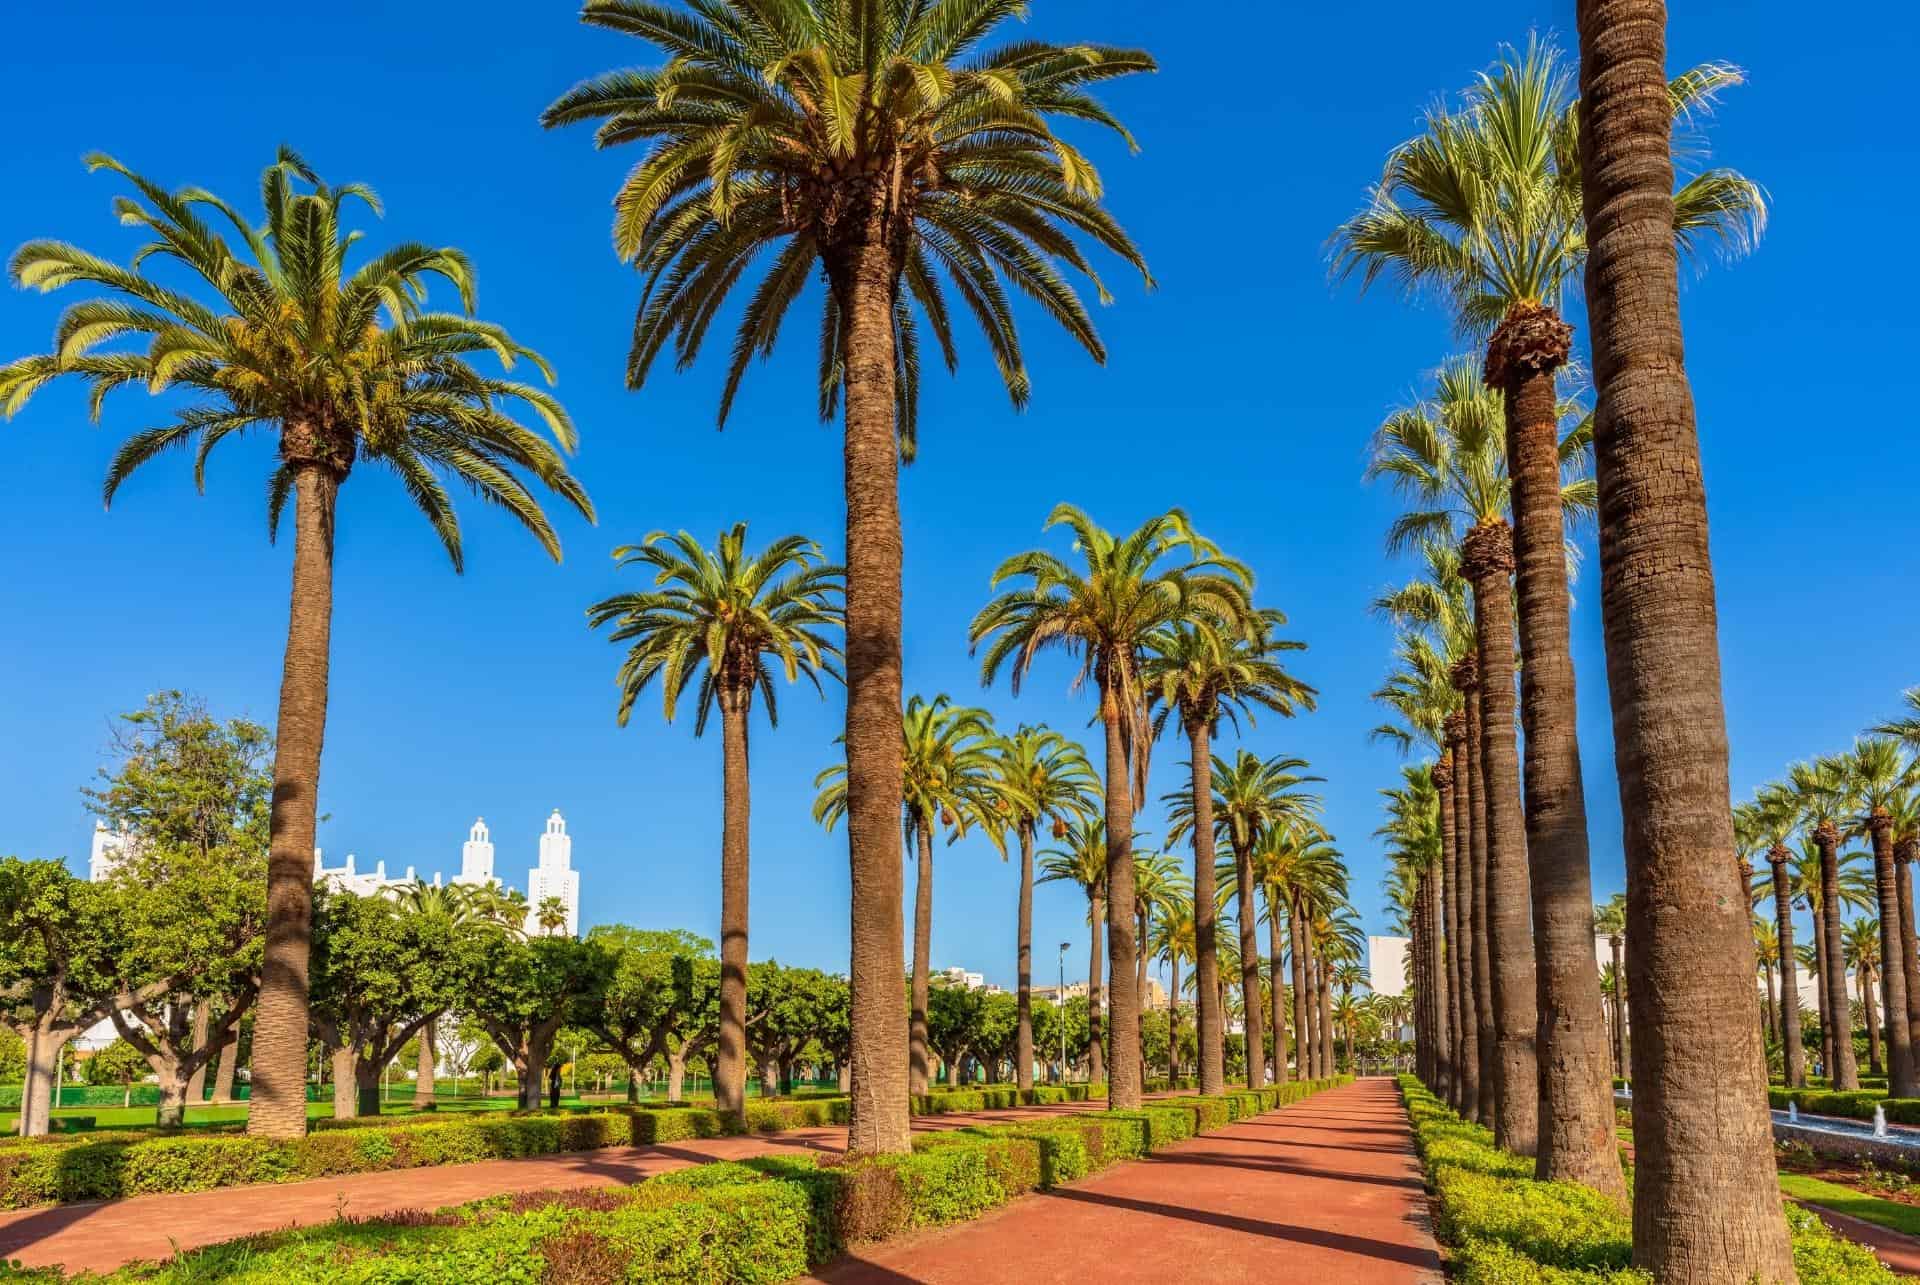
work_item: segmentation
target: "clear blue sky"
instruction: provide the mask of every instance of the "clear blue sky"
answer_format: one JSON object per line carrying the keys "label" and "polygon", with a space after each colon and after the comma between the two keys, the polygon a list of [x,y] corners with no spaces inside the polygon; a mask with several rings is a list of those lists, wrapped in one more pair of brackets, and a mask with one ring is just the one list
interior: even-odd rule
{"label": "clear blue sky", "polygon": [[[593,154],[586,133],[543,134],[537,112],[579,77],[651,58],[639,42],[579,28],[569,4],[344,1],[315,22],[204,0],[162,25],[147,5],[102,0],[83,22],[53,5],[17,12],[0,82],[9,153],[0,245],[53,235],[123,259],[136,239],[110,216],[116,183],[82,172],[81,155],[102,148],[167,185],[202,184],[252,210],[259,170],[286,140],[335,181],[369,181],[389,207],[372,237],[457,244],[477,263],[482,313],[550,357],[584,440],[577,465],[602,514],[598,528],[561,516],[567,559],[558,568],[504,522],[467,504],[469,572],[455,577],[430,533],[383,475],[356,474],[341,501],[331,715],[321,790],[326,853],[451,872],[475,814],[492,824],[503,873],[522,882],[547,810],[563,808],[575,837],[585,919],[715,931],[720,747],[644,707],[625,731],[613,725],[615,651],[584,628],[583,606],[620,586],[607,551],[656,527],[813,534],[837,554],[841,538],[839,436],[811,415],[809,328],[751,380],[726,434],[712,430],[718,363],[626,394],[621,373],[638,286],[609,250],[609,197],[634,153]],[[1369,431],[1453,345],[1440,312],[1328,285],[1322,245],[1426,105],[1534,27],[1572,41],[1571,3],[1382,4],[1222,6],[1235,31],[1149,0],[1035,0],[1034,33],[1147,46],[1165,68],[1109,94],[1143,144],[1137,157],[1096,141],[1112,207],[1145,248],[1161,287],[1150,295],[1105,264],[1117,301],[1098,316],[1112,359],[1099,369],[1030,310],[1024,318],[1036,393],[1024,417],[1011,414],[977,342],[965,345],[961,377],[927,379],[919,462],[904,475],[908,689],[985,703],[1004,723],[1038,719],[1083,734],[1090,702],[1068,696],[1064,662],[1040,672],[1022,698],[980,690],[963,632],[1000,557],[1038,542],[1045,512],[1069,498],[1116,527],[1176,504],[1259,573],[1259,592],[1311,646],[1296,666],[1324,695],[1317,715],[1263,722],[1248,743],[1315,762],[1369,931],[1382,930],[1376,790],[1395,778],[1394,754],[1366,739],[1390,638],[1364,604],[1407,571],[1380,552],[1394,500],[1360,481]],[[1860,211],[1914,209],[1920,180],[1901,77],[1872,70],[1913,66],[1920,18],[1888,0],[1850,10],[1843,41],[1772,0],[1675,6],[1674,65],[1724,57],[1750,69],[1713,124],[1714,155],[1767,185],[1775,218],[1757,257],[1688,282],[1683,303],[1710,490],[1736,792],[1747,790],[1797,756],[1842,746],[1914,682],[1920,555],[1908,534],[1913,419],[1897,375],[1917,336],[1913,314],[1875,284],[1903,273],[1899,259],[1869,264],[1855,241]],[[273,718],[285,623],[289,549],[266,543],[262,499],[270,442],[224,446],[198,499],[184,458],[153,464],[103,513],[99,482],[114,445],[155,410],[123,392],[96,429],[69,388],[44,394],[8,426],[0,553],[0,853],[84,859],[90,823],[78,791],[102,759],[108,716],[167,686],[201,693],[218,712]],[[792,691],[779,729],[754,733],[753,953],[837,969],[846,959],[846,848],[807,819],[813,775],[831,760],[841,705]],[[933,959],[1012,981],[1015,872],[978,839],[938,852]],[[1597,893],[1622,886],[1595,583],[1577,587],[1576,642]],[[1051,977],[1057,941],[1083,976],[1087,941],[1077,892],[1049,885],[1036,897],[1036,972]],[[0,294],[0,356],[44,351],[63,300]],[[1154,794],[1176,782],[1182,746],[1161,744]]]}

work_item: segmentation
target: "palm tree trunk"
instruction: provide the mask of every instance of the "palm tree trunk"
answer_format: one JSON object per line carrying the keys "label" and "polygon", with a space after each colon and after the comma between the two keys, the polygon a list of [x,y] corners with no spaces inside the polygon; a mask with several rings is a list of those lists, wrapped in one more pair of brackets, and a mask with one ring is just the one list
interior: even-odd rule
{"label": "palm tree trunk", "polygon": [[1533,923],[1537,1021],[1538,1177],[1590,1185],[1625,1207],[1626,1187],[1614,1140],[1616,1123],[1593,943],[1590,856],[1577,730],[1555,376],[1568,357],[1572,331],[1549,306],[1521,303],[1510,309],[1488,347],[1487,381],[1503,389],[1513,520],[1512,541],[1521,665],[1521,720],[1524,733],[1524,831]]}
{"label": "palm tree trunk", "polygon": [[1786,865],[1791,853],[1783,846],[1774,846],[1768,854],[1771,869],[1780,970],[1780,1004],[1783,1056],[1783,1072],[1789,1087],[1805,1087],[1804,1051],[1799,1018],[1800,1011],[1790,885]]}
{"label": "palm tree trunk", "polygon": [[1020,883],[1018,900],[1017,953],[1017,1020],[1015,1062],[1016,1085],[1023,1095],[1033,1088],[1033,1068],[1034,1054],[1031,1009],[1031,940],[1035,831],[1033,821],[1022,821],[1018,828],[1021,856]]}
{"label": "palm tree trunk", "polygon": [[417,1036],[417,1056],[414,1104],[416,1108],[433,1107],[435,1100],[436,1049],[435,1022],[429,1021],[420,1030]]}
{"label": "palm tree trunk", "polygon": [[295,477],[295,538],[288,632],[278,710],[270,830],[267,920],[253,1051],[248,1132],[256,1137],[303,1138],[307,1128],[305,1082],[308,1035],[308,984],[317,795],[327,708],[335,505],[340,478],[321,465],[300,466]]}
{"label": "palm tree trunk", "polygon": [[1088,998],[1089,1045],[1088,1062],[1090,1083],[1098,1083],[1106,1077],[1105,1061],[1102,1043],[1102,934],[1106,904],[1103,892],[1097,887],[1090,891],[1090,929],[1091,935]]}
{"label": "palm tree trunk", "polygon": [[1915,1054],[1916,1076],[1920,1076],[1920,941],[1916,941],[1911,876],[1911,865],[1915,853],[1911,842],[1896,844],[1896,880],[1902,965],[1906,975],[1907,1013],[1910,1047]]}
{"label": "palm tree trunk", "polygon": [[1455,1073],[1451,1103],[1461,1115],[1472,1119],[1477,1112],[1480,1085],[1479,1022],[1474,963],[1478,948],[1473,927],[1474,873],[1468,756],[1465,749],[1467,720],[1464,708],[1448,715],[1444,723],[1451,767],[1448,811],[1442,817],[1452,837],[1446,848],[1448,899],[1448,968],[1455,1001]]}
{"label": "palm tree trunk", "polygon": [[1269,983],[1273,1042],[1273,1079],[1276,1084],[1285,1084],[1289,1081],[1287,1030],[1284,1015],[1285,990],[1282,974],[1284,954],[1281,907],[1272,887],[1268,885],[1266,892],[1269,939]]}
{"label": "palm tree trunk", "polygon": [[1856,1056],[1853,1047],[1849,990],[1847,986],[1839,891],[1838,850],[1840,839],[1837,829],[1829,820],[1815,828],[1813,836],[1820,852],[1822,895],[1820,927],[1825,947],[1825,960],[1833,1050],[1828,1067],[1829,1086],[1838,1091],[1851,1091],[1859,1088]]}
{"label": "palm tree trunk", "polygon": [[1180,1067],[1178,1044],[1178,1015],[1180,987],[1179,955],[1177,949],[1169,954],[1170,982],[1168,1013],[1168,1090],[1173,1091],[1179,1089]]}
{"label": "palm tree trunk", "polygon": [[1822,1048],[1821,1075],[1831,1083],[1835,1065],[1834,1025],[1829,991],[1830,975],[1827,968],[1826,935],[1818,907],[1813,907],[1815,961],[1818,978],[1817,1000],[1819,1008]]}
{"label": "palm tree trunk", "polygon": [[718,1037],[713,1063],[714,1095],[718,1111],[736,1115],[746,1108],[746,1017],[749,949],[750,821],[749,706],[751,691],[721,692],[723,742],[723,817],[721,867],[721,966],[718,1005]]}
{"label": "palm tree trunk", "polygon": [[1245,1033],[1247,1082],[1250,1088],[1264,1087],[1266,1076],[1262,1006],[1259,990],[1259,964],[1256,928],[1258,914],[1250,851],[1236,841],[1234,846],[1237,918],[1240,953],[1243,1024]]}
{"label": "palm tree trunk", "polygon": [[1147,978],[1148,955],[1147,945],[1150,935],[1150,910],[1143,908],[1136,918],[1136,991],[1139,1007],[1137,1015],[1135,1038],[1139,1053],[1138,1063],[1141,1093],[1145,1094],[1145,1081],[1147,1068],[1144,1044],[1144,1019],[1146,1015],[1149,994]]}
{"label": "palm tree trunk", "polygon": [[[1484,520],[1470,531],[1462,544],[1462,569],[1473,588],[1481,707],[1480,752],[1483,770],[1488,841],[1489,929],[1497,1059],[1494,1068],[1496,1105],[1495,1136],[1497,1145],[1518,1155],[1536,1156],[1539,1130],[1539,1073],[1536,1054],[1538,1018],[1536,971],[1528,924],[1531,882],[1527,868],[1527,836],[1521,809],[1518,755],[1515,742],[1514,645],[1510,576],[1514,563],[1511,534],[1504,520]],[[1591,901],[1583,897],[1583,920],[1590,923]]]}
{"label": "palm tree trunk", "polygon": [[1202,1095],[1217,1095],[1225,1090],[1224,1055],[1224,1025],[1219,1003],[1218,932],[1212,808],[1210,726],[1204,718],[1186,719],[1185,728],[1190,744],[1190,785],[1193,807],[1193,888],[1196,949],[1195,972],[1199,1091]]}
{"label": "palm tree trunk", "polygon": [[843,221],[862,225],[825,259],[844,329],[846,555],[845,600],[846,747],[850,876],[850,1153],[907,1153],[910,1149],[907,1077],[907,1025],[900,1001],[903,945],[900,814],[902,791],[902,538],[899,517],[893,307],[899,269],[878,206],[867,218]]}
{"label": "palm tree trunk", "polygon": [[1616,932],[1608,938],[1614,969],[1614,998],[1615,1004],[1614,1055],[1618,1074],[1625,1079],[1631,1070],[1628,1055],[1628,1012],[1625,1001],[1626,967],[1624,957],[1624,938]]}
{"label": "palm tree trunk", "polygon": [[1109,1109],[1135,1109],[1140,1105],[1141,1088],[1138,1030],[1138,1000],[1133,963],[1135,950],[1133,912],[1135,897],[1132,849],[1131,765],[1122,733],[1118,696],[1102,681],[1101,710],[1106,740],[1107,905],[1109,1012]]}
{"label": "palm tree trunk", "polygon": [[933,818],[916,816],[914,826],[917,855],[917,866],[913,937],[908,1057],[908,1092],[914,1096],[928,1092],[930,1070],[928,1035],[928,999],[933,861],[931,837]]}
{"label": "palm tree trunk", "polygon": [[1780,1028],[1777,1023],[1776,1016],[1773,967],[1772,962],[1762,959],[1764,1020],[1766,1037],[1769,1042],[1778,1042]]}
{"label": "palm tree trunk", "polygon": [[1444,957],[1445,907],[1447,885],[1444,859],[1433,864],[1427,872],[1427,902],[1426,989],[1432,998],[1429,1007],[1429,1020],[1432,1024],[1437,1078],[1450,1086],[1453,1075],[1453,1037],[1446,1017],[1452,1006],[1451,987],[1446,974]]}
{"label": "palm tree trunk", "polygon": [[1884,1073],[1881,1055],[1881,1042],[1873,993],[1874,970],[1869,965],[1861,965],[1856,970],[1856,980],[1861,996],[1863,1018],[1868,1038],[1870,1074],[1878,1078]]}
{"label": "palm tree trunk", "polygon": [[1311,1052],[1311,1027],[1308,1009],[1307,963],[1310,950],[1303,913],[1303,900],[1297,891],[1288,895],[1288,919],[1290,943],[1294,1040],[1298,1074],[1301,1079],[1312,1079]]}
{"label": "palm tree trunk", "polygon": [[1474,985],[1478,1051],[1477,1099],[1473,1119],[1491,1129],[1497,1117],[1496,1068],[1498,1057],[1492,967],[1490,896],[1491,883],[1487,839],[1486,788],[1483,759],[1480,753],[1482,712],[1476,661],[1469,657],[1464,667],[1468,679],[1463,689],[1466,715],[1464,742],[1469,792],[1470,844],[1473,865],[1471,894]]}
{"label": "palm tree trunk", "polygon": [[1336,1068],[1333,1043],[1330,969],[1324,955],[1318,960],[1319,984],[1318,988],[1319,1026],[1319,1073],[1321,1078],[1333,1076]]}
{"label": "palm tree trunk", "polygon": [[1735,881],[1726,738],[1705,500],[1679,323],[1664,0],[1577,0],[1580,88],[1578,132],[1589,255],[1585,275],[1598,403],[1595,434],[1602,611],[1627,871],[1630,1004],[1636,1027],[1633,1113],[1636,1147],[1632,1262],[1667,1285],[1743,1280],[1792,1281],[1795,1274],[1778,1193],[1762,1053],[1750,1018],[1754,970],[1748,895]]}
{"label": "palm tree trunk", "polygon": [[1868,821],[1873,846],[1880,917],[1881,973],[1888,1033],[1889,1094],[1893,1098],[1909,1098],[1920,1095],[1908,1023],[1905,1019],[1908,1007],[1905,949],[1900,930],[1900,899],[1891,832],[1891,818],[1877,809]]}

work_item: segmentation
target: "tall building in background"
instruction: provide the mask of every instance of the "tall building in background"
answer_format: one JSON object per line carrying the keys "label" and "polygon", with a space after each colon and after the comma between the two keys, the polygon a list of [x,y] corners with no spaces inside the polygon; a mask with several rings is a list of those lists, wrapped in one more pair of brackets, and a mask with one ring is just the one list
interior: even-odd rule
{"label": "tall building in background", "polygon": [[[542,932],[538,922],[539,908],[547,897],[557,898],[565,908],[566,919],[564,929],[568,935],[577,935],[579,904],[579,875],[571,866],[571,837],[567,834],[565,820],[556,808],[547,821],[545,829],[539,840],[538,865],[529,872],[527,901],[528,909],[525,930],[529,936]],[[492,846],[488,844],[489,866]]]}

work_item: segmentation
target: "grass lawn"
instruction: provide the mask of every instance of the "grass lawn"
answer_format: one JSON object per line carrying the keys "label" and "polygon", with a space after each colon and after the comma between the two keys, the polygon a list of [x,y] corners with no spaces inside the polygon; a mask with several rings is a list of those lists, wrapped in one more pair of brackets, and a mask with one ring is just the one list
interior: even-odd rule
{"label": "grass lawn", "polygon": [[1781,1189],[1787,1196],[1819,1205],[1906,1235],[1920,1237],[1920,1207],[1870,1196],[1850,1188],[1807,1175],[1783,1173],[1779,1179]]}

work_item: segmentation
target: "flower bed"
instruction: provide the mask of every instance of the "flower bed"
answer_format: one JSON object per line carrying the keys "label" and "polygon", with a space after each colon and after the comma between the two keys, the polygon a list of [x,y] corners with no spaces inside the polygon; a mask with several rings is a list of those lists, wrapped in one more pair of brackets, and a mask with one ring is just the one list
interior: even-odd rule
{"label": "flower bed", "polygon": [[[1455,1115],[1410,1075],[1399,1080],[1432,1191],[1436,1231],[1449,1248],[1453,1279],[1475,1285],[1651,1285],[1652,1275],[1631,1266],[1631,1219],[1594,1191],[1576,1184],[1536,1180],[1533,1162],[1497,1149],[1490,1132]],[[1787,1205],[1795,1263],[1802,1285],[1892,1285],[1896,1278],[1865,1249],[1834,1235],[1811,1212]]]}
{"label": "flower bed", "polygon": [[[1202,1119],[1218,1127],[1246,1109],[1265,1109],[1347,1081],[1336,1079],[1212,1098],[1149,1103],[1139,1111],[1090,1112],[1006,1125],[978,1126],[916,1137],[912,1154],[823,1164],[810,1156],[784,1156],[702,1165],[649,1179],[629,1188],[530,1193],[490,1198],[452,1209],[278,1232],[190,1251],[165,1264],[131,1265],[106,1279],[176,1285],[217,1279],[227,1285],[282,1285],[286,1281],[320,1279],[345,1285],[403,1281],[431,1285],[476,1281],[525,1282],[639,1279],[657,1282],[781,1282],[832,1259],[847,1246],[978,1216],[1027,1192],[1061,1185],[1193,1134]],[[63,1281],[56,1270],[23,1278]]]}

